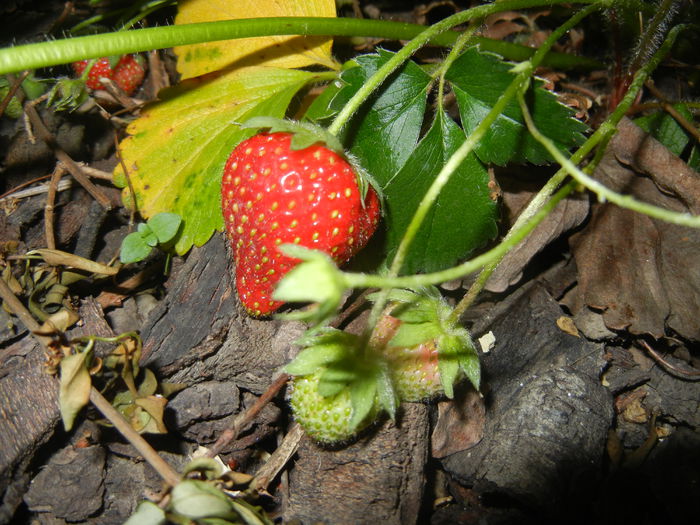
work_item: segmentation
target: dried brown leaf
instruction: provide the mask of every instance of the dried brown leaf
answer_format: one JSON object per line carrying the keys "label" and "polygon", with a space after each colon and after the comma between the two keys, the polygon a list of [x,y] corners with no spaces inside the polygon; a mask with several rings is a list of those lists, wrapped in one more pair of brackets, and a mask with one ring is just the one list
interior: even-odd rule
{"label": "dried brown leaf", "polygon": [[[700,326],[697,313],[700,309],[700,272],[695,262],[700,254],[700,231],[666,223],[608,203],[596,204],[589,226],[570,240],[579,273],[578,287],[566,300],[574,315],[586,305],[601,312],[606,326],[613,330],[627,330],[634,334],[649,334],[657,338],[668,336],[670,331],[690,340],[700,340]],[[639,133],[631,123],[624,123],[596,171],[596,177],[609,187],[646,202],[680,212],[697,212],[700,208],[700,175],[668,157],[668,151],[652,138]],[[649,173],[649,177],[641,176],[618,159],[632,162]],[[658,159],[667,159],[659,164]]]}

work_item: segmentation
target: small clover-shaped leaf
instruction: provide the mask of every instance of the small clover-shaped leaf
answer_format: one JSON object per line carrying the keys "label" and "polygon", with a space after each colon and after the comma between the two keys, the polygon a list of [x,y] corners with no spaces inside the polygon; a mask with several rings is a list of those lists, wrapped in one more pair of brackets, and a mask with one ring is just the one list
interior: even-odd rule
{"label": "small clover-shaped leaf", "polygon": [[143,240],[147,245],[151,247],[155,247],[158,243],[158,238],[156,235],[148,225],[144,223],[140,223],[137,227],[137,233],[140,234]]}
{"label": "small clover-shaped leaf", "polygon": [[159,244],[165,244],[174,239],[178,232],[182,223],[182,219],[178,214],[166,212],[162,212],[157,214],[148,220],[147,224],[150,229],[157,238]]}
{"label": "small clover-shaped leaf", "polygon": [[149,255],[152,249],[145,241],[141,233],[137,231],[138,232],[133,232],[126,236],[122,242],[120,253],[120,261],[125,264],[141,261]]}

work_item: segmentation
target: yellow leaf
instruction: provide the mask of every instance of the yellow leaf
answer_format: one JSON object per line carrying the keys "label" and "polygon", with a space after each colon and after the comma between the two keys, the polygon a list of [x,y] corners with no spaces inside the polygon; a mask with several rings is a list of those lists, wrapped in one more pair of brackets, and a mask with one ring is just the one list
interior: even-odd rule
{"label": "yellow leaf", "polygon": [[[332,39],[321,36],[268,36],[215,42],[175,47],[174,51],[178,57],[177,68],[183,79],[190,78],[226,68],[235,68],[256,65],[272,66],[286,68],[295,68],[318,64],[337,70],[336,64],[331,56]],[[175,24],[182,24],[224,20],[267,17],[296,16],[335,17],[335,0],[184,0],[179,3]]]}

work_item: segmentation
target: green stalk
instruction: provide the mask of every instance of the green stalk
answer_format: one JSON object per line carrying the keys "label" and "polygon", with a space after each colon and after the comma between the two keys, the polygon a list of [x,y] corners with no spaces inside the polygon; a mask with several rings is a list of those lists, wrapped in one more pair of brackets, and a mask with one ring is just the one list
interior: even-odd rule
{"label": "green stalk", "polygon": [[[337,135],[361,106],[383,82],[421,48],[453,27],[477,19],[481,19],[498,12],[534,7],[540,2],[531,0],[508,0],[473,8],[455,14],[425,29],[393,56],[370,77],[345,105],[328,128],[331,134]],[[583,0],[583,3],[600,3],[596,0]],[[563,3],[559,0],[555,0],[550,3]]]}
{"label": "green stalk", "polygon": [[[686,26],[677,26],[671,30],[663,44],[645,65],[638,70],[625,96],[615,110],[574,154],[568,160],[569,167],[580,163],[596,146],[600,146],[594,159],[587,167],[585,171],[590,174],[600,161],[607,143],[616,130],[617,125],[627,112],[636,99],[637,95],[649,76],[658,66],[660,62],[671,49],[679,33]],[[518,218],[504,239],[505,242],[516,232],[535,214],[543,207],[549,198],[568,175],[568,170],[562,167],[535,196]],[[473,302],[478,294],[482,290],[492,273],[500,262],[501,258],[497,258],[485,265],[475,281],[455,309],[453,315],[460,316]]]}
{"label": "green stalk", "polygon": [[[397,277],[404,263],[407,253],[427,214],[454,172],[473,150],[505,108],[510,101],[520,90],[557,40],[584,18],[599,9],[600,5],[591,5],[579,11],[549,36],[529,62],[521,63],[517,75],[486,116],[445,164],[422,199],[398,247],[388,273],[388,279]],[[478,19],[489,14],[480,12],[478,17],[474,13],[479,8],[476,8],[451,16],[431,28],[408,44],[381,67],[364,85],[346,105],[329,128],[330,133],[336,133],[366,98],[364,90],[370,93],[390,74],[407,59],[400,55],[406,51],[412,54],[426,39],[430,38],[432,31],[445,31],[457,20],[461,23],[473,19]],[[372,307],[367,323],[366,338],[376,325],[389,297],[390,288],[384,288],[378,296]],[[356,97],[360,102],[353,103]]]}
{"label": "green stalk", "polygon": [[518,93],[518,97],[522,112],[529,131],[537,141],[541,143],[570,176],[597,195],[601,202],[609,201],[621,207],[634,210],[652,217],[674,224],[698,228],[700,224],[700,216],[694,216],[690,214],[677,212],[639,201],[631,196],[619,194],[588,175],[562,154],[549,138],[543,135],[536,127],[522,93]]}
{"label": "green stalk", "polygon": [[387,277],[368,274],[343,272],[343,278],[344,282],[348,288],[411,288],[435,285],[463,277],[478,270],[493,261],[502,257],[528,235],[554,208],[559,202],[576,188],[576,182],[569,182],[553,195],[523,226],[513,233],[509,239],[503,241],[490,250],[476,257],[457,266],[438,272],[400,277]]}
{"label": "green stalk", "polygon": [[[264,36],[299,35],[378,37],[395,40],[411,39],[425,30],[425,26],[390,21],[340,18],[301,17],[272,17],[268,18],[243,19],[149,28],[84,36],[23,45],[0,49],[0,74],[10,73],[64,64],[84,59],[97,58],[207,42]],[[526,47],[488,39],[478,39],[483,48],[515,60],[534,52]],[[552,61],[549,65],[567,69],[579,67],[589,69],[601,66],[598,62],[561,53],[551,55]],[[458,36],[459,32],[447,32],[430,39],[431,44],[445,46],[453,44]],[[519,3],[533,6],[542,5],[541,0],[520,1]],[[595,0],[580,0],[587,3]]]}

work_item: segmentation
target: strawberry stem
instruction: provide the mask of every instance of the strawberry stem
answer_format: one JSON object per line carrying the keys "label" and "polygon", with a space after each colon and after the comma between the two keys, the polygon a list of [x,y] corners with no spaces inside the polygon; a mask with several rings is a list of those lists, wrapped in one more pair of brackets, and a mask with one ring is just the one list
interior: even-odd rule
{"label": "strawberry stem", "polygon": [[[574,153],[550,179],[544,187],[538,192],[518,218],[502,242],[506,242],[541,209],[546,205],[547,201],[568,175],[576,176],[571,169],[583,160],[596,146],[600,146],[595,158],[587,165],[584,171],[591,174],[602,158],[607,142],[616,131],[616,127],[632,105],[647,79],[671,49],[678,35],[687,26],[677,26],[670,31],[665,41],[644,67],[640,68],[632,81],[626,94],[616,108],[585,143]],[[483,288],[502,258],[501,256],[485,266],[463,298],[455,308],[453,315],[459,317],[473,302],[478,294]],[[681,214],[680,218],[686,222],[690,221],[689,226],[697,225],[697,218]],[[648,213],[643,207],[637,207],[633,205],[629,207],[641,213]],[[619,200],[624,197],[615,193],[613,198]]]}
{"label": "strawberry stem", "polygon": [[[329,133],[337,135],[362,105],[383,82],[418,50],[453,27],[470,21],[480,19],[497,12],[533,7],[538,3],[531,0],[511,0],[476,7],[457,13],[429,27],[419,34],[409,42],[380,68],[368,80],[345,105],[328,128]],[[582,3],[600,3],[596,0],[583,0]],[[562,3],[557,0],[551,3]]]}
{"label": "strawberry stem", "polygon": [[[532,74],[549,50],[557,41],[563,35],[587,16],[599,9],[601,5],[591,5],[574,14],[569,20],[554,31],[540,47],[529,61],[522,62],[516,66],[518,73],[508,87],[501,95],[486,116],[466,139],[445,164],[422,199],[399,245],[388,273],[389,279],[398,276],[404,264],[409,249],[430,209],[454,172],[472,152],[482,138],[514,97],[528,86]],[[376,324],[387,301],[390,290],[384,289],[374,304],[368,320],[368,330],[372,330]],[[449,20],[463,13],[459,13],[445,20]],[[364,86],[371,83],[371,79]]]}
{"label": "strawberry stem", "polygon": [[[89,58],[126,54],[207,42],[274,35],[311,35],[379,37],[394,40],[411,39],[425,31],[425,26],[390,21],[343,18],[301,17],[272,17],[268,18],[243,19],[148,28],[61,39],[0,49],[0,74],[59,65]],[[514,60],[524,60],[534,52],[524,46],[483,38],[478,41],[484,49],[495,52]],[[580,67],[589,69],[601,66],[596,61],[560,53],[553,55],[550,65],[566,69]],[[543,0],[514,0],[487,7],[493,12],[543,5]],[[435,45],[451,46],[460,34],[455,31],[433,36],[430,42]],[[599,0],[579,0],[583,3],[601,2]],[[550,1],[546,4],[563,3],[565,0]]]}

